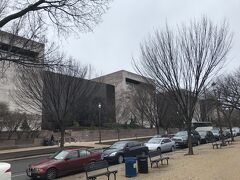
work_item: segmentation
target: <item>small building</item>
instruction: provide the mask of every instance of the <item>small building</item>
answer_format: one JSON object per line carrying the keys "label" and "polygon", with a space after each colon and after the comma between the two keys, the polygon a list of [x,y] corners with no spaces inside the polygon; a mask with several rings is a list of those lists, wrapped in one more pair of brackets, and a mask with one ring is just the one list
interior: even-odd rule
{"label": "small building", "polygon": [[115,88],[115,94],[116,114],[116,122],[120,124],[129,124],[133,119],[134,121],[134,116],[132,112],[133,111],[132,98],[135,92],[135,88],[141,84],[145,84],[147,83],[145,79],[141,76],[137,74],[123,70],[122,70],[115,72],[95,78],[94,81],[102,82],[108,84],[113,85]]}
{"label": "small building", "polygon": [[[107,124],[114,124],[116,120],[115,119],[115,91],[114,86],[106,84],[71,76],[49,72],[43,72],[47,77],[43,85],[42,127],[42,129],[47,130],[52,130],[56,131],[59,130],[59,123],[56,117],[57,113],[53,113],[62,109],[61,113],[65,113],[64,109],[67,109],[67,119],[64,119],[64,125],[66,129],[74,129],[79,127],[100,126],[98,125],[104,126]],[[50,108],[57,100],[62,107],[58,108],[57,104],[54,105],[54,108]],[[74,87],[76,88],[71,90],[70,87]],[[58,89],[62,89],[59,94]],[[53,111],[49,110],[51,109],[56,109]],[[55,81],[55,84],[51,83]],[[66,100],[69,103],[65,103]],[[63,90],[66,89],[66,92]],[[49,83],[51,84],[49,87]]]}

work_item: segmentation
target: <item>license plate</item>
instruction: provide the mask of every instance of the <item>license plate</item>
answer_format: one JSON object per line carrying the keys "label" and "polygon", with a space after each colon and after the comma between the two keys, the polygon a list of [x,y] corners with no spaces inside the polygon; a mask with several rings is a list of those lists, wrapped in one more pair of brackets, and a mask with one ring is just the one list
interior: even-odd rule
{"label": "license plate", "polygon": [[31,176],[31,171],[29,171],[27,172],[28,176]]}

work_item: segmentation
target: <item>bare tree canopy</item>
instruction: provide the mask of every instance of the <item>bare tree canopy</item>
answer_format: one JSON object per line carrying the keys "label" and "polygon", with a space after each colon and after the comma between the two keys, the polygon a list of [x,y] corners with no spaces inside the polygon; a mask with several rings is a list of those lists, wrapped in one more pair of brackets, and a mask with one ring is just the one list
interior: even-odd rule
{"label": "bare tree canopy", "polygon": [[64,66],[56,66],[55,69],[24,68],[20,73],[19,71],[16,81],[16,89],[13,94],[13,97],[16,103],[27,111],[34,112],[38,112],[51,121],[61,133],[61,147],[65,146],[64,145],[64,136],[65,130],[67,126],[73,117],[82,100],[89,96],[94,88],[92,84],[90,84],[88,80],[84,80],[87,76],[89,72],[88,66],[84,66],[74,62],[71,60],[64,63]]}
{"label": "bare tree canopy", "polygon": [[232,128],[233,127],[232,118],[233,113],[234,115],[234,110],[239,110],[240,90],[240,83],[239,79],[240,75],[239,70],[236,72],[218,77],[214,86],[214,91],[217,91],[218,95],[218,99],[221,113],[223,114],[224,119],[229,127],[232,138],[232,140],[234,140]]}
{"label": "bare tree canopy", "polygon": [[1,0],[0,5],[0,28],[2,28],[10,23],[19,22],[20,19],[31,26],[34,23],[43,24],[47,24],[55,26],[59,30],[67,30],[77,28],[81,31],[92,30],[92,27],[98,23],[102,15],[106,10],[109,4],[109,0],[29,0]]}
{"label": "bare tree canopy", "polygon": [[206,18],[202,18],[202,20],[191,22],[189,26],[183,25],[175,31],[171,31],[167,25],[165,30],[155,32],[154,36],[151,37],[141,45],[141,55],[138,61],[135,61],[135,66],[139,73],[153,80],[156,86],[159,91],[168,92],[176,102],[183,116],[188,129],[189,154],[193,154],[191,139],[191,124],[196,104],[206,85],[208,85],[214,75],[219,71],[226,59],[226,56],[230,49],[232,40],[232,35],[231,35],[225,22],[219,26],[214,24]]}
{"label": "bare tree canopy", "polygon": [[[47,35],[57,31],[60,37],[68,34],[71,32],[77,32],[75,33],[91,31],[101,20],[102,15],[105,13],[111,0],[0,0],[0,46],[4,52],[0,51],[0,67],[4,70],[10,66],[10,63],[27,66],[40,66],[55,65],[60,62],[56,59],[52,59],[49,55],[57,48],[52,44],[48,45],[48,47],[44,47],[45,43],[49,43],[46,37]],[[8,32],[10,34],[6,34],[4,31]]]}

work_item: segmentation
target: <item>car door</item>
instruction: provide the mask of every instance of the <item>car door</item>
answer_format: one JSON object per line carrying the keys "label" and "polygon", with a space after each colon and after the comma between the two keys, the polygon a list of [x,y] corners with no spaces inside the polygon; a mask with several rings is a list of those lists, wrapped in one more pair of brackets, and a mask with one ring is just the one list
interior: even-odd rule
{"label": "car door", "polygon": [[125,151],[125,155],[123,156],[130,157],[134,156],[135,153],[134,144],[133,142],[129,142],[126,144]]}
{"label": "car door", "polygon": [[83,169],[87,164],[91,162],[92,158],[91,160],[91,154],[88,150],[82,149],[83,150],[79,150],[79,158],[78,165],[79,169]]}
{"label": "car door", "polygon": [[132,148],[133,154],[134,156],[141,155],[142,155],[143,149],[140,142],[133,142],[133,144]]}
{"label": "car door", "polygon": [[169,139],[165,139],[166,151],[171,151],[172,147],[172,141]]}
{"label": "car door", "polygon": [[133,157],[138,155],[142,153],[138,151],[140,151],[140,150],[135,142],[131,142],[127,143],[126,147],[125,150],[126,148],[125,153],[126,155],[124,156],[129,157]]}
{"label": "car door", "polygon": [[67,167],[66,168],[68,172],[77,170],[78,169],[79,155],[78,150],[72,150],[74,151],[70,151],[65,160],[66,162]]}
{"label": "car door", "polygon": [[163,139],[161,142],[161,152],[166,152],[167,150],[167,143],[166,139]]}

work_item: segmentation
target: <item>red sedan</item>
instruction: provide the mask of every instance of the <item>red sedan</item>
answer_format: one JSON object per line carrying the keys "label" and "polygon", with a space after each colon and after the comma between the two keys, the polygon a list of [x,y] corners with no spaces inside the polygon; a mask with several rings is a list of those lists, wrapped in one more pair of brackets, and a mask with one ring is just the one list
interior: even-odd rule
{"label": "red sedan", "polygon": [[41,178],[49,180],[57,178],[59,176],[65,175],[71,172],[73,172],[83,170],[85,165],[91,162],[101,160],[101,154],[100,152],[96,152],[85,149],[66,149],[68,150],[63,150],[59,151],[50,157],[37,163],[34,163],[29,165],[27,170],[26,171],[28,176],[34,178]]}

